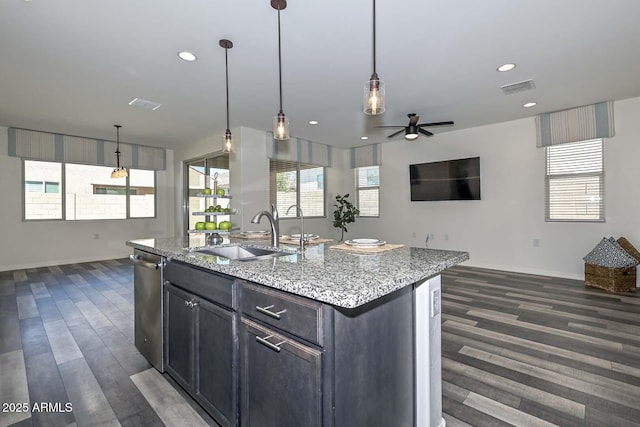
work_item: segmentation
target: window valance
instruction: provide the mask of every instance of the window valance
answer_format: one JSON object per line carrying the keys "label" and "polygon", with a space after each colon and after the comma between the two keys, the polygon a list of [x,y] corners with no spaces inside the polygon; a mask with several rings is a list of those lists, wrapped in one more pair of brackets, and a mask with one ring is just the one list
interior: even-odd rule
{"label": "window valance", "polygon": [[573,142],[602,138],[613,137],[615,134],[614,127],[613,102],[609,101],[550,113],[541,114],[535,118],[537,137],[537,146],[542,147]]}
{"label": "window valance", "polygon": [[369,145],[356,147],[352,147],[350,150],[350,167],[355,168],[369,166],[381,165],[381,145],[377,143]]}
{"label": "window valance", "polygon": [[[74,163],[102,166],[116,166],[116,159],[114,154],[116,150],[116,142],[92,139],[16,128],[8,128],[8,155],[33,160]],[[120,162],[123,167],[146,170],[166,170],[166,149],[120,142],[121,157]]]}
{"label": "window valance", "polygon": [[331,167],[333,162],[332,160],[333,150],[331,146],[316,142],[292,137],[288,140],[282,141],[275,140],[272,132],[266,132],[267,156],[272,159],[277,160],[287,161]]}

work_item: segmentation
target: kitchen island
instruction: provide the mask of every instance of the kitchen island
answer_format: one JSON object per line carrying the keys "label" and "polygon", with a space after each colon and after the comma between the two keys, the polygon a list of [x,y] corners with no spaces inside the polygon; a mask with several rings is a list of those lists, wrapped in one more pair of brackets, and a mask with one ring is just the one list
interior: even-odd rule
{"label": "kitchen island", "polygon": [[[222,425],[251,425],[386,426],[442,426],[440,360],[440,272],[468,259],[468,253],[405,247],[374,254],[364,254],[333,249],[327,244],[309,246],[304,254],[296,253],[294,247],[282,248],[292,251],[281,256],[251,261],[237,261],[196,252],[205,242],[192,237],[127,241],[127,245],[166,258],[164,303],[165,357],[167,370]],[[266,247],[267,241],[243,241],[229,243]]]}

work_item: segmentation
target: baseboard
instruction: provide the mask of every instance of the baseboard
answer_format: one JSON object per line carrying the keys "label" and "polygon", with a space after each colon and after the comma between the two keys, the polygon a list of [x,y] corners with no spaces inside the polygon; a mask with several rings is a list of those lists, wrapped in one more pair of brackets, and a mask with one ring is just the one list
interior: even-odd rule
{"label": "baseboard", "polygon": [[533,268],[525,268],[513,266],[486,264],[476,264],[468,261],[461,264],[460,265],[478,268],[482,268],[501,271],[518,273],[535,275],[561,278],[584,281],[584,273],[578,274]]}
{"label": "baseboard", "polygon": [[118,254],[104,255],[97,257],[92,257],[72,259],[54,260],[26,264],[12,265],[0,265],[0,272],[20,270],[65,265],[70,264],[83,263],[96,262],[116,259],[120,259],[128,257],[129,253],[124,254],[119,252]]}

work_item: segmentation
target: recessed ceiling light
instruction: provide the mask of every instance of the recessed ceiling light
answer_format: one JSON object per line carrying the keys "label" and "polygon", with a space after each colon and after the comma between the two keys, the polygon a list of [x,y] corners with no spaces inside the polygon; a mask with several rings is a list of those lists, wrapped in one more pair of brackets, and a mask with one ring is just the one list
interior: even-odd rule
{"label": "recessed ceiling light", "polygon": [[317,125],[319,122],[316,120],[310,120],[308,123],[311,125]]}
{"label": "recessed ceiling light", "polygon": [[181,59],[188,62],[192,62],[196,60],[197,59],[196,55],[188,51],[182,51],[177,54],[179,57]]}
{"label": "recessed ceiling light", "polygon": [[363,140],[368,140],[369,137],[367,136],[361,136],[360,139]]}
{"label": "recessed ceiling light", "polygon": [[513,70],[516,66],[515,64],[511,63],[506,63],[508,64],[501,65],[501,66],[497,68],[497,71],[501,72],[505,72]]}
{"label": "recessed ceiling light", "polygon": [[528,102],[524,104],[523,107],[528,108],[532,107],[538,104],[535,102]]}

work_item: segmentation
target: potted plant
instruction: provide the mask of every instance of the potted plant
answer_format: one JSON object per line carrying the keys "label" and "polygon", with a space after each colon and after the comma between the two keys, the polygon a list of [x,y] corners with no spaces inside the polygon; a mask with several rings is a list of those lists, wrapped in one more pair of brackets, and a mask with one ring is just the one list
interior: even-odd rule
{"label": "potted plant", "polygon": [[361,212],[348,200],[349,194],[345,194],[344,196],[337,194],[335,198],[337,203],[333,205],[337,208],[334,211],[334,217],[333,226],[341,230],[341,236],[340,241],[344,241],[344,232],[347,232],[346,224],[353,223],[357,215]]}

